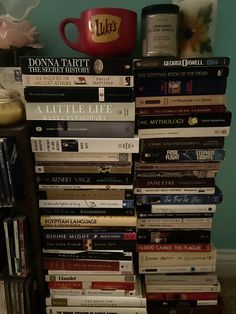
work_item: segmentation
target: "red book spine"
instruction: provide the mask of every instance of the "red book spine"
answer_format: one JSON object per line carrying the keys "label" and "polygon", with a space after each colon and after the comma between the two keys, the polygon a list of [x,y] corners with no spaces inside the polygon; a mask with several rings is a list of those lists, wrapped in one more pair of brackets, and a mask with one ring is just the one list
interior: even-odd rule
{"label": "red book spine", "polygon": [[56,259],[44,258],[43,261],[43,265],[44,269],[53,270],[64,270],[93,271],[118,271],[120,270],[120,266],[119,262],[107,261],[91,261],[78,260],[64,259]]}
{"label": "red book spine", "polygon": [[48,283],[48,288],[51,289],[82,289],[82,282],[61,282],[51,281],[49,282]]}
{"label": "red book spine", "polygon": [[146,293],[146,297],[148,301],[158,301],[185,300],[218,300],[219,294],[218,292],[187,292],[179,293],[175,292],[177,293]]}
{"label": "red book spine", "polygon": [[151,115],[151,114],[156,115],[161,114],[159,115],[168,114],[186,114],[190,113],[190,114],[194,113],[198,113],[219,112],[225,112],[226,110],[226,106],[224,105],[198,105],[194,106],[178,106],[154,107],[136,108],[135,110],[136,114]]}
{"label": "red book spine", "polygon": [[133,290],[135,289],[135,285],[134,282],[92,282],[91,285],[91,289],[112,289],[125,290],[130,291],[128,290]]}
{"label": "red book spine", "polygon": [[136,247],[137,251],[140,252],[210,252],[212,247],[211,248],[211,244],[137,244]]}

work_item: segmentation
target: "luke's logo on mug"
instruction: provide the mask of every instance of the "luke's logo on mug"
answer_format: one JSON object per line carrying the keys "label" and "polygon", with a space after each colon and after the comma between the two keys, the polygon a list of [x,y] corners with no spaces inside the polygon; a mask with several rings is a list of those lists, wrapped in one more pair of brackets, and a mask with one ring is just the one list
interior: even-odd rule
{"label": "luke's logo on mug", "polygon": [[[137,20],[137,16],[136,12],[127,9],[119,8],[92,8],[94,9],[89,9],[82,12],[80,18],[65,18],[60,24],[60,34],[63,41],[71,48],[96,57],[115,56],[126,56],[130,54],[135,47],[136,42]],[[74,43],[68,39],[65,30],[67,24],[75,24],[77,31],[77,39]]]}
{"label": "luke's logo on mug", "polygon": [[117,16],[112,15],[100,14],[101,15],[96,15],[92,16],[90,21],[89,22],[89,27],[92,33],[92,38],[94,42],[100,43],[111,42],[119,38],[119,33],[118,33],[121,21],[121,18]]}

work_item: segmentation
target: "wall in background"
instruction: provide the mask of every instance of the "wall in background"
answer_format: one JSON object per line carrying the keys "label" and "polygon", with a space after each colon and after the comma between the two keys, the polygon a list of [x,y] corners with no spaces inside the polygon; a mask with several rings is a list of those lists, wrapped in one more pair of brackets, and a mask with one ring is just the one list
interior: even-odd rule
{"label": "wall in background", "polygon": [[[218,249],[236,249],[236,133],[234,119],[236,115],[236,92],[235,88],[236,84],[236,43],[234,34],[235,30],[236,4],[236,0],[218,0],[218,14],[216,27],[215,51],[214,56],[231,56],[230,74],[228,81],[227,93],[229,110],[232,111],[233,117],[230,136],[226,138],[225,144],[226,152],[226,158],[221,167],[217,180],[217,184],[224,193],[224,199],[222,204],[217,207],[217,211],[215,215],[213,229],[213,241]],[[171,3],[171,1],[123,0],[88,0],[84,1],[74,0],[49,0],[41,0],[41,3],[30,13],[29,18],[37,28],[45,45],[44,54],[50,56],[85,56],[67,47],[60,38],[58,30],[60,22],[66,17],[79,17],[82,11],[94,7],[124,7],[136,11],[138,15],[138,35],[136,48],[132,57],[140,57],[140,45],[141,41],[140,30],[140,18],[142,8],[148,5],[163,3]],[[72,34],[75,30],[71,29]]]}

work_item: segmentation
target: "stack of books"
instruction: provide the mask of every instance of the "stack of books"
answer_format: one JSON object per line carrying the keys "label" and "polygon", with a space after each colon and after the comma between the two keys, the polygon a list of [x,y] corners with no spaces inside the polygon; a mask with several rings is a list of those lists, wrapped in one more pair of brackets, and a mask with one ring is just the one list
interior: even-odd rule
{"label": "stack of books", "polygon": [[136,249],[136,217],[133,190],[133,174],[132,153],[139,153],[139,138],[134,136],[135,105],[133,95],[133,84],[132,59],[51,58],[27,57],[21,59],[22,75],[26,105],[26,117],[30,122],[32,151],[35,157],[35,167],[41,217],[43,248],[43,266],[45,270],[49,294],[46,299],[47,312],[52,314],[64,311],[71,313],[78,311],[85,313],[111,313],[116,306],[116,313],[146,313],[146,299],[142,292],[140,281],[134,274],[134,261],[133,254]]}
{"label": "stack of books", "polygon": [[[224,140],[229,133],[232,113],[227,110],[226,101],[226,91],[230,60],[227,56],[217,58],[177,59],[140,59],[134,60],[134,88],[136,99],[136,132],[140,139],[140,152],[139,157],[135,163],[135,189],[137,208],[137,247],[139,258],[139,273],[144,274],[147,287],[147,298],[149,311],[161,313],[185,313],[197,313],[201,310],[203,314],[213,307],[213,313],[221,310],[218,300],[219,286],[215,273],[216,267],[216,250],[211,242],[211,235],[212,223],[216,205],[222,201],[222,192],[215,186],[215,178],[219,169],[221,161],[225,159]],[[182,293],[185,286],[180,284],[180,289],[175,287],[175,280],[182,277],[170,277],[175,273],[185,274],[186,282],[200,282],[200,273],[208,273],[217,285],[217,294],[211,296],[203,290],[201,296],[197,294],[188,295],[187,301],[183,310],[182,298],[186,297]],[[160,290],[149,283],[160,280],[157,273],[164,273],[170,275],[160,277],[164,285],[165,281],[169,288],[176,293],[170,294],[166,303],[167,294],[160,294]],[[196,288],[191,288],[187,293],[194,292]]]}

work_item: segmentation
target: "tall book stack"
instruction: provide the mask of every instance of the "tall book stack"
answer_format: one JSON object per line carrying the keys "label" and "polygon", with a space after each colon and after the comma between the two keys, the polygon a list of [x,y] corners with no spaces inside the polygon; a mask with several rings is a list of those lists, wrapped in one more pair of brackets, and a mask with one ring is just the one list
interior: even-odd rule
{"label": "tall book stack", "polygon": [[135,163],[135,189],[137,208],[137,247],[139,258],[139,273],[144,274],[148,307],[149,313],[221,313],[222,309],[219,300],[220,286],[215,272],[216,268],[216,250],[211,242],[212,221],[217,204],[222,201],[222,193],[215,184],[215,179],[221,163],[225,156],[224,139],[229,134],[231,119],[231,113],[227,109],[225,96],[229,69],[229,58],[224,57],[216,58],[178,59],[140,59],[134,60],[134,85],[136,108],[136,132],[140,139],[140,154]]}
{"label": "tall book stack", "polygon": [[136,248],[136,215],[134,206],[132,154],[139,152],[139,138],[134,136],[135,103],[133,97],[133,84],[132,59],[51,58],[29,57],[21,59],[22,75],[26,104],[26,114],[31,126],[31,144],[35,159],[35,168],[41,218],[43,246],[43,265],[49,294],[46,298],[47,312],[51,314],[66,313],[113,313],[122,314],[131,313],[146,314],[146,300],[143,295],[139,278],[134,273],[133,253]]}

